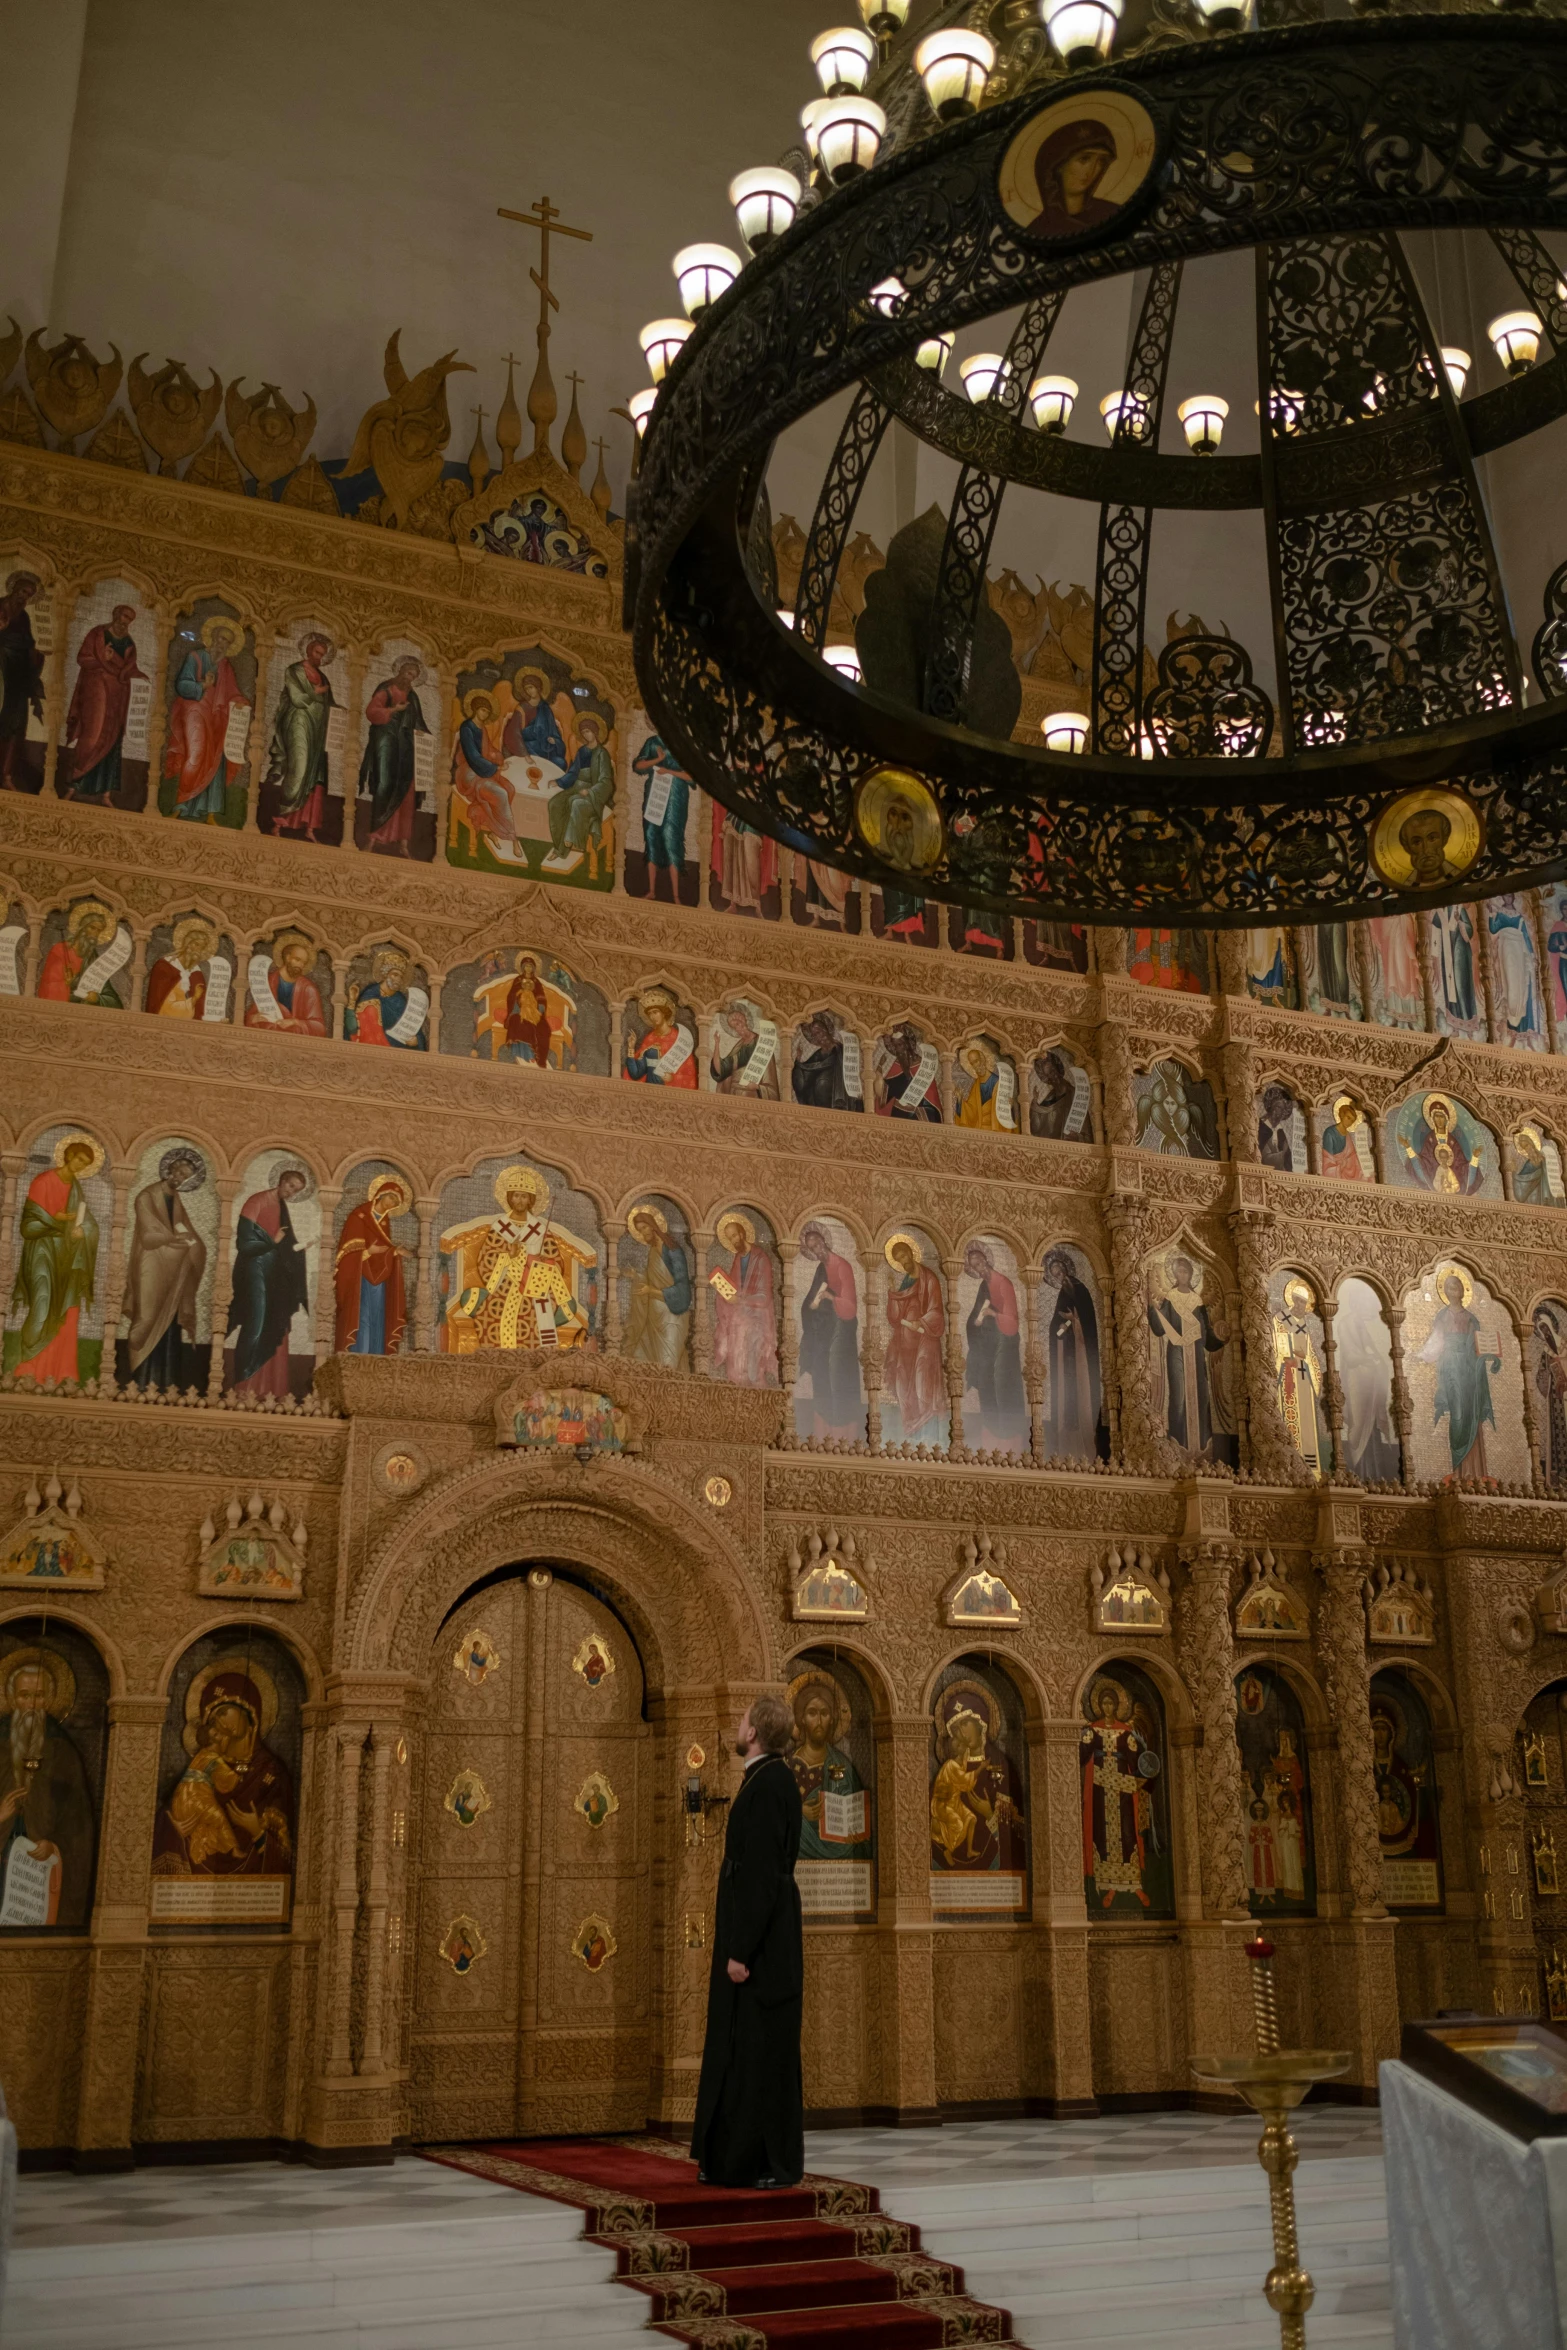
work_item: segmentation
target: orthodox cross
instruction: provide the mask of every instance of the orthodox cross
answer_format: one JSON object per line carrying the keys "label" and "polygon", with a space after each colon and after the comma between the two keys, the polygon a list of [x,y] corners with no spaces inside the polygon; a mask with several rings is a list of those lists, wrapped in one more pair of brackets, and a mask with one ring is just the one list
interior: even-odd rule
{"label": "orthodox cross", "polygon": [[534,454],[549,452],[549,428],[558,413],[558,403],[548,364],[547,347],[550,334],[550,311],[559,309],[559,303],[550,286],[550,237],[552,233],[593,242],[593,233],[566,225],[546,194],[525,213],[498,206],[497,216],[539,229],[541,240],[539,269],[530,269],[530,277],[541,298],[537,330],[538,361],[527,401],[527,412],[535,430]]}

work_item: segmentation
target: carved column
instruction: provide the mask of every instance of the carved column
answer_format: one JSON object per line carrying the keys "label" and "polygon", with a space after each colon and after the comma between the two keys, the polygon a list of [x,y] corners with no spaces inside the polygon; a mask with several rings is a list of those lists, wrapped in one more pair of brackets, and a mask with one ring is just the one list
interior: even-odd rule
{"label": "carved column", "polygon": [[1256,1094],[1256,1055],[1250,1044],[1232,1039],[1221,1048],[1220,1061],[1225,1097],[1225,1114],[1229,1156],[1236,1162],[1255,1164],[1258,1160]]}
{"label": "carved column", "polygon": [[1498,1134],[1500,1169],[1503,1180],[1504,1195],[1510,1202],[1516,1198],[1517,1152],[1512,1134],[1504,1126]]}
{"label": "carved column", "polygon": [[43,733],[44,749],[44,777],[40,796],[54,797],[54,784],[60,739],[64,731],[64,669],[70,612],[61,586],[46,588],[34,610],[35,641],[45,656]]}
{"label": "carved column", "polygon": [[[1187,1872],[1193,1889],[1183,1900],[1182,1948],[1189,2045],[1249,2049],[1252,2035],[1244,1944],[1251,1932],[1245,1859],[1246,1793],[1236,1730],[1235,1666],[1230,1598],[1236,1552],[1228,1538],[1200,1538],[1205,1510],[1228,1523],[1230,1486],[1192,1479],[1185,1512],[1189,1539],[1179,1552],[1188,1574],[1176,1609],[1179,1654],[1197,1717],[1181,1758],[1195,1802],[1184,1815],[1195,1828],[1196,1865]],[[1185,1743],[1172,1735],[1172,1749]]]}
{"label": "carved column", "polygon": [[1090,931],[1093,967],[1096,973],[1125,976],[1127,971],[1129,936],[1128,929],[1115,926],[1098,926]]}
{"label": "carved column", "polygon": [[389,1792],[392,1760],[399,1733],[392,1725],[378,1724],[373,1733],[370,1861],[365,1894],[365,1987],[363,2039],[357,2069],[361,2075],[378,2076],[386,2069],[383,2049],[384,1987],[389,1896]]}
{"label": "carved column", "polygon": [[1370,1681],[1363,1596],[1365,1562],[1359,1557],[1341,1558],[1314,1553],[1313,1562],[1322,1579],[1317,1628],[1317,1652],[1329,1714],[1337,1734],[1337,1788],[1343,1882],[1349,1894],[1354,1915],[1384,1915],[1374,1753],[1370,1719]]}
{"label": "carved column", "polygon": [[32,996],[36,987],[45,916],[41,914],[29,920],[26,950],[22,969],[21,994],[25,997]]}
{"label": "carved column", "polygon": [[429,1001],[426,1032],[429,1052],[433,1054],[441,1050],[440,1036],[443,984],[442,974],[426,972],[426,985]]}
{"label": "carved column", "polygon": [[1146,1305],[1145,1263],[1150,1241],[1150,1213],[1147,1203],[1137,1196],[1115,1195],[1104,1202],[1103,1213],[1109,1239],[1113,1286],[1114,1351],[1120,1395],[1121,1457],[1128,1468],[1141,1473],[1156,1472],[1165,1463],[1169,1441],[1156,1425]]}
{"label": "carved column", "polygon": [[1023,1364],[1030,1419],[1029,1455],[1034,1465],[1042,1465],[1047,1457],[1048,1438],[1046,1428],[1046,1357],[1043,1324],[1043,1275],[1041,1266],[1031,1264],[1023,1269],[1022,1284],[1027,1318]]}
{"label": "carved column", "polygon": [[1072,1717],[1028,1723],[1031,1798],[1034,1819],[1032,1925],[1022,1957],[1036,2023],[1030,2034],[1029,2070],[1020,2084],[1024,2094],[1044,2097],[1054,2117],[1095,2116],[1089,1983],[1090,1934],[1081,1866],[1082,1832],[1082,1722]]}
{"label": "carved column", "polygon": [[275,675],[281,679],[287,660],[287,649],[279,646],[264,646],[258,642],[256,649],[255,699],[251,709],[246,739],[246,756],[240,767],[245,789],[245,805],[242,829],[247,832],[258,831],[260,777],[264,774],[262,714],[269,705],[269,694]]}
{"label": "carved column", "polygon": [[1482,983],[1487,1036],[1492,1042],[1504,1044],[1509,1041],[1504,1033],[1500,1033],[1496,1007],[1496,985],[1493,964],[1495,943],[1491,933],[1485,905],[1481,902],[1472,908],[1478,927],[1476,945]]}
{"label": "carved column", "polygon": [[148,1868],[156,1809],[157,1761],[167,1703],[155,1695],[111,1697],[107,1708],[110,1727],[103,1813],[85,2000],[80,2027],[80,2086],[75,2138],[78,2168],[94,2170],[129,2169],[147,1940]]}
{"label": "carved column", "polygon": [[884,1255],[878,1251],[869,1269],[862,1349],[862,1376],[867,1406],[867,1440],[873,1454],[882,1448],[881,1402],[884,1334],[886,1326],[886,1289],[887,1267]]}
{"label": "carved column", "polygon": [[708,1258],[715,1234],[705,1227],[692,1232],[691,1241],[694,1256],[693,1363],[696,1375],[711,1377],[715,1337],[714,1320],[714,1294],[707,1276]]}
{"label": "carved column", "polygon": [[[717,1091],[717,1086],[713,1074],[713,1065],[717,1019],[717,1014],[704,1012],[697,1016],[697,1026],[698,1086],[701,1091]],[[678,891],[678,875],[675,885]]]}
{"label": "carved column", "polygon": [[1338,1368],[1334,1327],[1338,1307],[1337,1300],[1317,1296],[1317,1309],[1322,1321],[1324,1337],[1324,1368],[1323,1401],[1331,1439],[1332,1467],[1336,1470],[1342,1462],[1343,1392]]}
{"label": "carved column", "polygon": [[1217,933],[1217,963],[1220,993],[1225,996],[1235,998],[1249,998],[1248,942],[1245,930],[1226,929]]}
{"label": "carved column", "polygon": [[358,1907],[357,1849],[360,1778],[364,1756],[365,1734],[362,1723],[340,1724],[336,1734],[338,1764],[337,1781],[336,1863],[327,1977],[327,2051],[324,2072],[331,2079],[352,2074],[351,2019],[354,1946]]}
{"label": "carved column", "polygon": [[603,1226],[605,1240],[603,1310],[603,1346],[606,1353],[619,1354],[621,1339],[621,1304],[619,1286],[619,1245],[627,1230],[623,1220],[605,1218]]}
{"label": "carved column", "polygon": [[432,713],[425,704],[431,727],[434,803],[435,859],[438,865],[445,861],[451,840],[452,744],[448,738],[451,730],[448,714],[454,705],[456,684],[455,672],[439,668],[436,673],[436,707]]}
{"label": "carved column", "polygon": [[1421,972],[1424,1010],[1424,1025],[1428,1032],[1435,1033],[1437,1028],[1437,996],[1435,962],[1431,923],[1426,913],[1418,912],[1413,917],[1416,926],[1418,958]]}
{"label": "carved column", "polygon": [[408,1740],[400,1734],[392,1740],[393,1756],[390,1789],[388,1903],[385,1937],[386,1955],[383,1997],[383,2058],[388,2070],[397,2071],[405,2062],[401,2023],[401,1996],[406,1925],[406,1895],[409,1793]]}
{"label": "carved column", "polygon": [[1103,1092],[1105,1138],[1111,1145],[1133,1146],[1136,1133],[1136,1114],[1132,1086],[1132,1058],[1125,1032],[1115,1020],[1107,1018],[1097,1028],[1095,1041]]}
{"label": "carved column", "polygon": [[12,1149],[0,1154],[0,1172],[3,1176],[3,1227],[0,1231],[0,1314],[9,1306],[15,1275],[15,1260],[18,1243],[17,1222],[17,1203],[21,1180],[27,1167],[27,1153]]}
{"label": "carved column", "polygon": [[[1316,1655],[1329,1716],[1336,1738],[1334,1780],[1341,1882],[1348,1900],[1349,1965],[1338,1964],[1327,1987],[1332,1999],[1326,2019],[1336,2045],[1350,2047],[1354,2057],[1350,2077],[1369,2087],[1375,2084],[1377,2062],[1398,2052],[1399,2006],[1393,1951],[1395,1923],[1387,1914],[1382,1897],[1382,1866],[1363,1589],[1367,1559],[1357,1548],[1313,1551],[1313,1564],[1321,1579],[1316,1630]],[[1333,1505],[1324,1498],[1323,1519],[1329,1521]]]}
{"label": "carved column", "polygon": [[950,1126],[955,1123],[956,1115],[954,1053],[950,1047],[940,1045],[938,1049],[939,1059],[939,1088],[942,1122]]}
{"label": "carved column", "polygon": [[1520,1360],[1525,1372],[1522,1384],[1524,1425],[1530,1454],[1532,1487],[1535,1494],[1543,1496],[1549,1492],[1540,1438],[1537,1389],[1528,1373],[1530,1329],[1526,1323],[1515,1315],[1510,1317]]}
{"label": "carved column", "polygon": [[99,1377],[101,1386],[112,1389],[117,1379],[117,1343],[127,1271],[125,1234],[129,1194],[135,1178],[135,1167],[123,1162],[113,1168],[113,1204],[107,1250],[103,1298],[103,1335]]}
{"label": "carved column", "polygon": [[232,1272],[237,1201],[241,1185],[240,1177],[219,1177],[215,1185],[219,1203],[219,1235],[212,1294],[211,1356],[207,1387],[208,1401],[216,1403],[222,1392],[228,1315],[232,1296]]}
{"label": "carved column", "polygon": [[1406,1316],[1404,1308],[1383,1305],[1383,1317],[1389,1328],[1391,1345],[1392,1411],[1398,1434],[1401,1458],[1401,1479],[1406,1488],[1414,1483],[1413,1444],[1413,1408],[1404,1363],[1402,1331]]}
{"label": "carved column", "polygon": [[335,1292],[335,1238],[336,1212],[342,1196],[342,1186],[324,1184],[319,1191],[321,1227],[317,1253],[316,1296],[313,1317],[314,1352],[318,1363],[326,1361],[335,1350],[336,1307]]}
{"label": "carved column", "polygon": [[331,960],[332,978],[332,1001],[327,1013],[329,1036],[341,1038],[346,1035],[346,1017],[351,961],[350,957],[332,956]]}
{"label": "carved column", "polygon": [[363,711],[368,697],[366,691],[366,655],[357,646],[344,654],[346,675],[339,742],[335,750],[329,749],[329,761],[343,809],[342,846],[350,849],[356,846],[356,817],[359,798],[360,738]]}
{"label": "carved column", "polygon": [[1274,1483],[1303,1482],[1306,1467],[1291,1443],[1278,1410],[1273,1361],[1273,1329],[1268,1303],[1269,1254],[1274,1218],[1269,1210],[1237,1209],[1227,1219],[1235,1250],[1239,1284],[1250,1464],[1255,1473]]}
{"label": "carved column", "polygon": [[1182,1549],[1188,1580],[1179,1602],[1178,1625],[1181,1661],[1203,1734],[1195,1756],[1203,1914],[1210,1917],[1238,1919],[1249,1914],[1245,1860],[1246,1813],[1242,1767],[1236,1732],[1237,1709],[1230,1595],[1235,1553],[1227,1544]]}
{"label": "carved column", "polygon": [[1523,894],[1530,912],[1536,946],[1536,970],[1545,1016],[1550,1051],[1555,1054],[1567,1049],[1567,1021],[1559,1025],[1553,960],[1547,947],[1548,928],[1542,891],[1532,890]]}
{"label": "carved column", "polygon": [[929,1717],[922,1714],[878,1716],[875,1726],[883,1827],[878,1856],[877,2006],[880,2013],[881,2074],[876,2102],[889,2106],[903,2123],[937,2120],[938,2093],[932,1915],[930,1902]]}
{"label": "carved column", "polygon": [[942,1263],[945,1291],[945,1369],[949,1398],[951,1427],[949,1444],[952,1457],[963,1458],[967,1451],[963,1414],[966,1373],[964,1334],[958,1319],[958,1281],[961,1270],[960,1259],[944,1256]]}
{"label": "carved column", "polygon": [[1348,924],[1350,951],[1354,980],[1360,995],[1363,1019],[1369,1022],[1373,1017],[1372,961],[1369,932],[1366,922]]}
{"label": "carved column", "polygon": [[435,1221],[439,1207],[438,1199],[427,1195],[415,1201],[419,1229],[414,1316],[416,1344],[420,1352],[432,1352],[436,1349],[438,1304],[435,1277]]}
{"label": "carved column", "polygon": [[133,1010],[141,1008],[146,967],[146,958],[151,930],[145,926],[133,927],[133,953],[127,976],[127,1008]]}
{"label": "carved column", "polygon": [[169,654],[174,641],[171,623],[172,615],[161,601],[150,608],[149,617],[153,620],[156,649],[152,673],[146,731],[148,771],[147,802],[149,811],[157,811],[163,748],[167,726],[167,670]]}
{"label": "carved column", "polygon": [[794,1295],[794,1268],[797,1256],[797,1244],[792,1237],[780,1236],[777,1243],[780,1267],[779,1378],[786,1400],[781,1440],[786,1446],[795,1443],[797,1431],[794,1397],[794,1386],[798,1369],[799,1321]]}

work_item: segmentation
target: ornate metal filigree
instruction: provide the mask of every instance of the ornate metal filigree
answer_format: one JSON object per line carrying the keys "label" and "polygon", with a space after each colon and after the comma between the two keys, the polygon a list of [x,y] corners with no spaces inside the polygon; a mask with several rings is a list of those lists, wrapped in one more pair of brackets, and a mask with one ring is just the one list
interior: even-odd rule
{"label": "ornate metal filigree", "polygon": [[1546,584],[1543,599],[1545,617],[1533,640],[1531,658],[1534,674],[1543,692],[1552,697],[1567,695],[1567,562],[1554,571]]}
{"label": "ornate metal filigree", "polygon": [[1274,724],[1270,697],[1253,681],[1251,660],[1244,647],[1227,637],[1193,634],[1179,637],[1166,646],[1158,661],[1158,683],[1147,701],[1148,732],[1155,755],[1186,758],[1258,756],[1267,749]]}
{"label": "ornate metal filigree", "polygon": [[[986,569],[1006,483],[1005,477],[965,466],[952,503],[935,595],[931,658],[927,672],[925,706],[932,715],[954,720],[962,717],[967,696],[970,651],[980,599],[985,595]],[[1056,293],[1031,303],[1020,318],[1006,350],[1003,375],[984,406],[1015,418],[1043,354],[1066,296]]]}
{"label": "ornate metal filigree", "polygon": [[834,586],[858,500],[891,416],[888,406],[871,386],[861,385],[841,432],[819,495],[801,567],[795,606],[795,628],[802,642],[818,647],[826,642]]}
{"label": "ornate metal filigree", "polygon": [[[1101,509],[1096,574],[1096,620],[1093,665],[1093,749],[1133,757],[1139,752],[1141,691],[1145,632],[1146,574],[1152,523],[1151,509],[1127,503],[1107,504]],[[1140,313],[1112,444],[1114,449],[1157,447],[1182,264],[1165,262],[1153,270]]]}
{"label": "ornate metal filigree", "polygon": [[[920,882],[926,895],[1058,919],[1319,920],[1435,901],[1380,869],[1371,839],[1394,794],[1435,774],[1467,794],[1482,823],[1466,895],[1567,873],[1560,785],[1567,714],[1521,710],[1513,648],[1469,460],[1567,407],[1567,372],[1558,361],[1457,407],[1394,232],[1403,226],[1567,229],[1567,45],[1530,20],[1427,17],[1408,22],[1303,25],[1208,44],[1198,39],[1118,58],[1112,80],[1146,104],[1161,137],[1158,181],[1141,214],[1062,255],[1013,232],[994,196],[1001,155],[1046,86],[1042,79],[973,118],[903,142],[878,168],[812,206],[704,317],[673,368],[644,443],[628,604],[648,706],[674,749],[714,796],[804,850],[907,888],[854,831],[855,790],[880,765],[915,768],[944,815],[940,858]],[[843,687],[743,584],[750,469],[792,421],[856,381],[922,431],[966,468],[942,560],[940,654],[915,700]],[[1268,436],[1263,461],[1176,459],[1121,438],[1110,450],[1042,444],[1001,401],[970,409],[910,366],[917,339],[1056,299],[1071,286],[1146,268],[1150,288],[1126,386],[1157,414],[1175,285],[1184,257],[1246,244],[1270,249],[1262,328],[1264,381],[1300,395],[1292,432]],[[996,505],[1023,447],[1040,483],[1102,498],[1093,753],[1072,760],[965,726],[963,613],[973,611]],[[1146,539],[1166,468],[1196,480],[1212,465],[1215,488],[1192,503],[1261,504],[1271,536],[1283,755],[1271,755],[1257,703],[1240,719],[1176,692],[1184,654],[1164,684],[1156,793],[1142,748]],[[889,318],[866,295],[893,275],[905,290]]]}

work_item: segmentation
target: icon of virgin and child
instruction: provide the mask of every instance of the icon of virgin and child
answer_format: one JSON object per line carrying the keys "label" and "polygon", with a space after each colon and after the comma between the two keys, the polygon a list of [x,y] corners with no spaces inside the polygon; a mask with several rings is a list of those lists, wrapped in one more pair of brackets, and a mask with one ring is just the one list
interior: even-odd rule
{"label": "icon of virgin and child", "polygon": [[188,1693],[182,1741],[189,1761],[166,1798],[154,1824],[153,1877],[222,1876],[292,1878],[294,1790],[290,1769],[267,1741],[278,1711],[278,1691],[271,1675],[253,1656],[227,1655],[194,1676]]}

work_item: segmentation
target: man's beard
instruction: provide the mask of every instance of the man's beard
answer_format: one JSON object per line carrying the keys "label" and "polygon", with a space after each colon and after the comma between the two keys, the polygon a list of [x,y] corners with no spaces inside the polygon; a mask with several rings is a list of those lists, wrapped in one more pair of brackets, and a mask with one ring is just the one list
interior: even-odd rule
{"label": "man's beard", "polygon": [[749,1744],[737,1740],[734,1745],[734,1751],[739,1758],[745,1760],[750,1758],[754,1750]]}
{"label": "man's beard", "polygon": [[43,1710],[35,1712],[13,1712],[11,1727],[11,1751],[13,1780],[17,1785],[24,1782],[27,1766],[41,1762],[44,1747],[47,1717]]}

